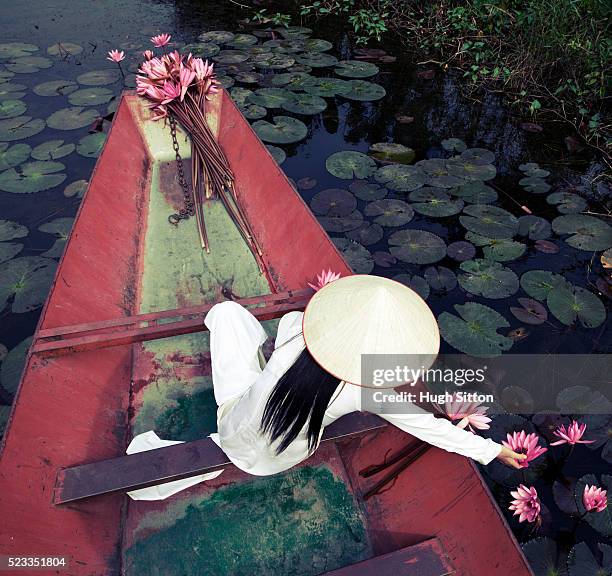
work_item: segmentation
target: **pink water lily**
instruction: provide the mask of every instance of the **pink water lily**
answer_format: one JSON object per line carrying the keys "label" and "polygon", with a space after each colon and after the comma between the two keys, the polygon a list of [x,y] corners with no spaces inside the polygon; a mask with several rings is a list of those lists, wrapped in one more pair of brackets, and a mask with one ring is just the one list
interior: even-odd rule
{"label": "pink water lily", "polygon": [[327,271],[323,270],[321,272],[317,277],[317,284],[308,283],[308,285],[316,291],[320,289],[325,285],[334,281],[340,278],[342,274],[332,272],[330,268]]}
{"label": "pink water lily", "polygon": [[155,47],[160,48],[165,46],[170,43],[171,35],[165,33],[163,34],[158,35],[151,37],[151,41]]}
{"label": "pink water lily", "polygon": [[519,523],[526,521],[532,523],[536,521],[540,518],[541,506],[536,489],[533,487],[528,487],[522,484],[520,484],[516,491],[511,491],[511,496],[515,497],[508,509],[514,511],[514,516],[519,515]]}
{"label": "pink water lily", "polygon": [[467,427],[474,433],[474,428],[481,430],[485,430],[490,428],[489,423],[492,419],[485,415],[489,407],[482,406],[477,402],[468,402],[459,400],[456,393],[452,402],[445,402],[444,411],[451,421],[459,421],[456,426],[463,429]]}
{"label": "pink water lily", "polygon": [[125,55],[124,51],[115,50],[111,50],[108,53],[107,61],[108,60],[112,61],[118,64],[125,59]]}
{"label": "pink water lily", "polygon": [[181,84],[170,81],[165,81],[162,89],[163,93],[163,99],[161,102],[162,105],[166,105],[168,104],[181,95]]}
{"label": "pink water lily", "polygon": [[193,70],[185,66],[181,63],[180,67],[179,78],[179,82],[181,87],[180,96],[180,100],[183,100],[188,89],[191,84],[195,78],[196,74]]}
{"label": "pink water lily", "polygon": [[154,58],[154,54],[153,51],[149,50],[145,50],[143,53],[143,56],[147,62]]}
{"label": "pink water lily", "polygon": [[593,511],[598,512],[602,512],[607,506],[607,491],[595,486],[590,486],[587,484],[584,489],[583,496],[583,503],[586,511],[591,512]]}
{"label": "pink water lily", "polygon": [[527,468],[530,462],[548,450],[547,449],[538,445],[539,437],[534,433],[526,434],[524,430],[519,433],[515,432],[511,435],[507,433],[507,441],[502,441],[502,444],[513,451],[527,455],[526,459],[518,462],[521,468]]}
{"label": "pink water lily", "polygon": [[593,443],[593,440],[581,440],[582,436],[583,436],[587,426],[585,423],[578,423],[577,421],[573,420],[566,430],[565,425],[561,425],[557,429],[553,431],[553,434],[561,439],[550,444],[553,446],[559,445],[567,443],[572,445],[579,444],[586,444]]}

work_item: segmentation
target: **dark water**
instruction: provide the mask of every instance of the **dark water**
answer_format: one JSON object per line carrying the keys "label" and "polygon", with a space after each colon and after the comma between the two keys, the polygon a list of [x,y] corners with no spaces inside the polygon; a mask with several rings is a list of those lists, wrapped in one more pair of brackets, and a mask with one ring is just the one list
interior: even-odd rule
{"label": "dark water", "polygon": [[[519,184],[521,163],[536,162],[551,172],[552,191],[571,191],[587,198],[589,211],[606,215],[611,195],[603,180],[591,181],[604,169],[588,148],[569,154],[563,140],[572,133],[562,125],[545,126],[543,131],[535,134],[522,128],[520,123],[533,120],[518,116],[495,94],[479,94],[474,100],[465,96],[466,87],[456,73],[435,73],[431,79],[422,78],[418,55],[403,54],[398,46],[387,46],[387,51],[398,58],[394,63],[378,63],[381,72],[371,80],[384,86],[388,96],[376,102],[358,102],[329,98],[327,111],[313,117],[300,116],[310,130],[305,141],[283,147],[288,156],[282,167],[295,182],[307,177],[318,181],[314,188],[301,191],[306,201],[325,188],[346,188],[350,182],[333,177],[325,168],[326,157],[341,150],[367,151],[372,142],[398,142],[416,150],[416,160],[450,156],[439,144],[448,137],[460,138],[470,147],[486,148],[494,153],[497,176],[493,183],[502,191],[496,204],[518,217],[524,214],[518,206],[527,205],[533,213],[550,221],[560,214],[546,200],[546,195],[529,194]],[[73,80],[84,72],[112,67],[105,54],[114,47],[128,51],[124,69],[134,72],[140,50],[148,47],[148,36],[167,31],[179,42],[192,43],[205,30],[239,30],[239,21],[249,15],[233,3],[185,2],[30,0],[16,5],[5,2],[0,5],[0,23],[4,31],[2,42],[28,42],[40,46],[43,57],[47,47],[57,42],[73,42],[85,48],[81,54],[63,60],[53,57],[53,66],[32,74],[17,74],[8,81],[26,85],[27,115],[43,118],[68,105],[65,96],[41,97],[32,93],[33,86],[49,80]],[[29,236],[16,240],[26,246],[18,256],[38,255],[52,247],[56,237],[37,230],[42,223],[75,215],[81,198],[64,196],[64,188],[73,181],[88,179],[96,160],[73,154],[58,160],[66,165],[67,180],[58,186],[35,194],[0,193],[0,219],[12,220],[29,227]],[[548,323],[526,327],[529,336],[514,342],[512,353],[610,353],[612,336],[608,321],[593,329],[563,325],[550,316]],[[598,253],[577,250],[555,236],[559,252],[551,255],[535,250],[531,241],[524,256],[505,264],[519,276],[527,270],[542,269],[560,273],[569,281],[596,294],[610,311],[609,302],[594,283],[604,275]],[[521,293],[497,301],[473,295],[457,287],[445,294],[432,291],[427,301],[437,315],[469,300],[482,303],[500,312],[511,323],[502,333],[524,326],[508,312]],[[0,341],[9,351],[33,333],[41,308],[15,315],[7,306],[0,314]],[[456,216],[435,219],[417,214],[406,227],[431,231],[449,243],[464,239],[465,230]],[[580,447],[563,469],[563,474],[578,477],[588,473],[606,472],[610,465],[601,458],[601,451]],[[556,511],[550,488],[555,478],[545,477],[535,481],[555,520],[543,532],[557,539],[570,518]],[[328,24],[313,33],[334,43],[333,54],[344,60],[354,56],[349,37],[337,27]],[[49,128],[26,140],[33,147],[54,138],[76,143],[87,134],[88,126],[78,130],[60,131]],[[427,266],[397,262],[388,267],[374,266],[372,273],[392,277],[401,274],[422,275]],[[591,544],[605,539],[583,523],[577,535]],[[398,229],[391,227],[380,241],[366,247],[371,252],[388,250],[387,238]],[[492,481],[492,486],[503,508],[507,508],[507,491]],[[13,394],[2,380],[0,403],[9,404]],[[434,264],[458,271],[458,263],[447,256]],[[102,116],[112,112],[115,101],[94,106]],[[522,541],[530,535],[513,520],[512,524]],[[386,198],[406,199],[406,193],[390,191]],[[118,95],[123,87],[119,82],[105,86]],[[410,124],[397,122],[397,114],[415,118]],[[366,203],[359,199],[357,209],[363,212]],[[328,74],[327,69],[316,69],[314,75]],[[455,351],[444,341],[442,351]],[[269,116],[290,113],[271,111]]]}

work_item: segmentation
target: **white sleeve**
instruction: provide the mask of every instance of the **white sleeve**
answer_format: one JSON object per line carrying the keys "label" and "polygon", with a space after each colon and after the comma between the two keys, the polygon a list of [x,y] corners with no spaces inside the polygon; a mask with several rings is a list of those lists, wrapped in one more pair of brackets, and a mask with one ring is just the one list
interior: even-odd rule
{"label": "white sleeve", "polygon": [[293,311],[283,315],[279,322],[275,343],[275,348],[277,348],[291,339],[291,338],[302,332],[302,326],[303,312],[297,311]]}
{"label": "white sleeve", "polygon": [[500,452],[503,446],[490,439],[486,439],[463,429],[458,428],[445,418],[435,418],[434,415],[413,405],[414,411],[419,410],[419,413],[398,414],[378,414],[383,418],[399,428],[421,440],[450,452],[455,452],[461,455],[471,458],[484,465],[489,464]]}

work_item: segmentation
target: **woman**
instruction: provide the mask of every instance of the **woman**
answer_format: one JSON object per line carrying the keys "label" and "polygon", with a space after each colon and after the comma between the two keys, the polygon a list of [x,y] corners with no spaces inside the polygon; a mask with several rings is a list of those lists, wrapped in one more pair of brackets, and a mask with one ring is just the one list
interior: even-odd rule
{"label": "woman", "polygon": [[[363,354],[404,354],[419,355],[419,365],[429,368],[438,354],[440,338],[435,318],[425,302],[412,290],[398,282],[371,275],[355,275],[338,279],[323,286],[311,299],[304,313],[291,311],[280,319],[272,355],[266,364],[261,349],[267,338],[266,332],[256,318],[237,302],[227,301],[214,305],[203,320],[210,333],[210,348],[212,375],[217,411],[218,433],[210,435],[239,469],[254,475],[270,475],[289,469],[309,457],[319,444],[324,428],[343,415],[361,410],[361,358]],[[510,467],[519,468],[518,461],[527,458],[495,442],[454,426],[451,422],[412,405],[409,413],[398,414],[380,413],[381,417],[414,436],[437,447],[472,458],[483,465],[497,458]],[[215,478],[222,470],[127,493],[134,499],[156,500],[165,498],[196,483]],[[177,442],[159,439],[152,430],[136,436],[128,448],[129,453],[161,447]]]}

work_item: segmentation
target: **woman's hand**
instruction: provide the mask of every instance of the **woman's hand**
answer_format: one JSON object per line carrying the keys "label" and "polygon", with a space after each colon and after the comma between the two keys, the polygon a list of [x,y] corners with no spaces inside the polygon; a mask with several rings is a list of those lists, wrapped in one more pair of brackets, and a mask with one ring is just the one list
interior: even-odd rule
{"label": "woman's hand", "polygon": [[520,469],[519,461],[525,460],[528,456],[525,454],[521,454],[513,451],[505,446],[502,446],[502,449],[497,457],[496,457],[499,461],[508,466],[516,469]]}

